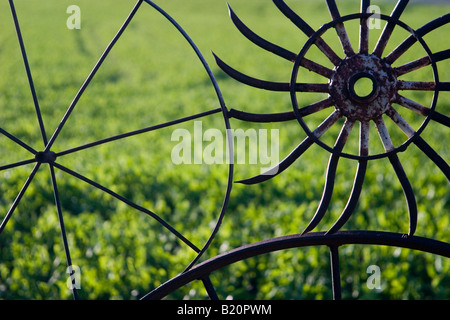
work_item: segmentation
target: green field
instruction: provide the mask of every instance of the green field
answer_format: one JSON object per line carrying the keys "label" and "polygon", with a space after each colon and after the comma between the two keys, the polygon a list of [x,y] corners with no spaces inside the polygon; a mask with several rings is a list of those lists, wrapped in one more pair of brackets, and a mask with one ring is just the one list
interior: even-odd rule
{"label": "green field", "polygon": [[[57,153],[105,138],[219,108],[220,104],[206,72],[188,44],[172,25],[144,2],[136,15],[84,92],[54,143],[52,150]],[[66,172],[55,168],[65,227],[73,265],[79,266],[81,271],[79,297],[83,299],[137,299],[184,270],[197,254],[151,217]],[[170,153],[177,143],[170,138],[175,129],[194,130],[194,121],[179,124],[60,156],[56,162],[154,212],[200,248],[206,243],[218,218],[227,187],[228,165],[173,164]],[[15,0],[15,5],[47,137],[51,137],[83,83],[136,2],[115,0],[99,1]],[[43,163],[0,236],[0,299],[72,299],[72,293],[67,287],[66,260],[48,165]],[[315,212],[322,194],[329,153],[315,144],[286,171],[267,182],[251,186],[234,183],[226,214],[219,232],[202,260],[248,243],[303,231]],[[272,92],[249,87],[232,79],[217,67],[211,51],[239,71],[264,80],[290,82],[292,63],[258,48],[239,33],[229,18],[225,0],[167,0],[156,2],[182,26],[200,49],[217,79],[227,107],[257,113],[285,112],[293,110],[289,92]],[[448,299],[450,295],[450,261],[441,257],[398,248],[351,245],[340,249],[343,299]],[[263,255],[231,265],[210,276],[221,298],[246,299],[328,299],[332,298],[328,247],[311,247]],[[0,128],[41,152],[44,146],[8,2],[2,1],[0,6]],[[402,188],[388,159],[370,161],[359,203],[352,217],[342,229],[373,230],[408,233],[408,214]],[[418,209],[417,235],[450,242],[450,202],[448,181],[436,165],[412,144],[399,157],[415,192]],[[228,0],[231,7],[251,29],[264,38],[297,53],[308,39],[268,0]],[[314,231],[326,231],[332,226],[344,208],[351,190],[357,162],[349,159],[340,159],[335,188],[327,215]],[[232,129],[278,129],[280,160],[288,155],[307,135],[296,121],[267,124],[250,123],[230,119]],[[0,171],[0,220],[4,218],[34,167],[34,163]],[[415,29],[450,11],[450,4],[410,4],[400,19]],[[285,1],[315,29],[330,20],[325,1]],[[450,159],[447,127],[432,121],[421,135],[448,163]],[[0,166],[34,158],[28,151],[1,134],[0,139]],[[433,53],[448,49],[449,24],[423,37]],[[201,282],[195,282],[171,294],[170,299],[203,299],[208,297]],[[234,181],[252,177],[260,172],[261,163],[234,165]],[[67,6],[77,4],[81,10],[81,29],[67,29]],[[370,290],[366,284],[369,265],[380,266],[382,289]],[[222,113],[200,118],[204,129],[216,128],[226,132]],[[417,43],[396,63],[400,65],[427,55]],[[432,69],[428,66],[405,76],[405,80],[432,81]],[[342,0],[337,2],[342,15],[358,12],[360,5],[358,0]],[[424,118],[398,106],[400,114],[417,130]],[[436,110],[446,115],[450,112],[450,92],[441,92]],[[409,35],[397,27],[385,52],[390,52]],[[430,105],[433,93],[409,92],[406,96],[425,105]],[[450,59],[438,63],[440,81],[450,82]],[[339,54],[343,55],[336,33],[332,30],[323,37]],[[324,99],[324,94],[301,93],[302,106]],[[320,51],[313,49],[306,57],[332,68]],[[324,78],[301,69],[302,82],[323,82]],[[357,46],[358,22],[346,24],[351,41]],[[394,7],[394,1],[373,1],[388,15]],[[334,127],[322,139],[332,146],[340,128]],[[328,111],[307,118],[308,125],[314,129]],[[374,130],[371,145],[373,153],[382,152],[382,145]],[[401,143],[406,137],[391,124],[393,143]],[[374,29],[369,43],[373,47],[381,31]],[[355,144],[349,143],[349,153]]]}

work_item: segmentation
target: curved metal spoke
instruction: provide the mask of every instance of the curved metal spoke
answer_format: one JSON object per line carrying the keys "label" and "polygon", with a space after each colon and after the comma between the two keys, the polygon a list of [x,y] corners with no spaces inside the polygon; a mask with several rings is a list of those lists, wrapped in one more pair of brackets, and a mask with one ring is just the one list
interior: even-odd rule
{"label": "curved metal spoke", "polygon": [[53,163],[53,166],[93,186],[121,201],[133,208],[146,214],[152,217],[173,234],[182,241],[190,247],[196,252],[200,252],[200,250],[180,233],[176,230],[170,225],[157,215],[151,211],[143,207],[138,205],[122,196],[92,180],[88,178],[57,163]]}
{"label": "curved metal spoke", "polygon": [[[368,18],[361,18],[360,21],[360,25],[359,46],[359,53],[364,54],[368,54],[369,48],[369,33]],[[368,10],[370,6],[370,0],[361,0],[361,13],[367,13]]]}
{"label": "curved metal spoke", "polygon": [[[280,11],[289,19],[303,32],[310,38],[315,32],[313,28],[311,27],[300,17],[288,6],[286,4],[283,0],[273,0],[273,1]],[[336,66],[340,63],[341,59],[325,42],[320,36],[314,43],[335,66]]]}
{"label": "curved metal spoke", "polygon": [[[413,35],[411,35],[407,38],[389,54],[386,56],[385,61],[390,64],[394,63],[397,59],[401,57],[409,48],[417,42],[417,38]],[[432,31],[450,22],[450,13],[442,16],[427,23],[415,31],[416,35],[422,37]]]}
{"label": "curved metal spoke", "polygon": [[[298,55],[286,49],[272,43],[266,40],[259,36],[246,26],[238,17],[228,4],[229,9],[229,13],[232,20],[234,24],[243,35],[248,39],[260,47],[281,57],[289,61],[294,62]],[[303,67],[327,78],[331,78],[333,71],[313,61],[303,58],[300,64]]]}
{"label": "curved metal spoke", "polygon": [[[312,138],[308,136],[284,159],[276,166],[261,174],[254,177],[242,180],[235,182],[238,183],[247,184],[247,185],[260,183],[268,180],[276,176],[285,170],[299,158],[314,142]],[[331,115],[320,124],[312,133],[316,138],[320,138],[330,127],[338,121],[341,116],[338,112],[334,111]]]}
{"label": "curved metal spoke", "polygon": [[[308,225],[302,233],[302,235],[312,230],[317,226],[324,216],[329,206],[333,192],[337,167],[339,160],[340,156],[336,153],[332,153],[329,160],[326,176],[325,186],[323,192],[319,205],[312,219]],[[355,122],[347,119],[344,124],[335,145],[334,150],[339,153],[341,152],[345,144]]]}
{"label": "curved metal spoke", "polygon": [[45,146],[47,143],[47,138],[43,121],[37,96],[30,68],[21,32],[19,23],[14,5],[13,0],[9,0],[10,7],[13,18],[17,36],[21,51],[24,64],[26,71],[30,89],[32,96],[39,125],[43,141]]}
{"label": "curved metal spoke", "polygon": [[396,25],[396,21],[398,21],[401,15],[409,2],[409,0],[399,0],[396,6],[390,16],[395,20],[393,21],[389,21],[386,25],[382,32],[373,52],[374,55],[381,57],[386,46],[389,40]]}
{"label": "curved metal spoke", "polygon": [[[345,28],[344,23],[340,22],[336,24],[335,28],[345,54],[349,56],[353,55],[355,53],[353,49],[347,33]],[[341,17],[338,9],[335,0],[326,0],[329,11],[331,16],[333,20],[337,20]]]}
{"label": "curved metal spoke", "polygon": [[[338,219],[335,223],[326,234],[331,234],[337,232],[348,220],[353,213],[357,205],[362,189],[367,167],[368,161],[365,159],[359,159],[358,165],[354,181],[352,190],[348,201],[343,211]],[[369,152],[369,122],[360,122],[360,148],[359,155],[363,157],[368,156]]]}
{"label": "curved metal spoke", "polygon": [[[394,153],[389,155],[389,160],[394,169],[394,170],[401,185],[406,199],[408,209],[409,217],[409,228],[408,235],[411,236],[413,235],[416,229],[417,223],[417,206],[415,197],[414,192],[398,157],[396,153]],[[381,117],[375,120],[375,121],[381,140],[387,153],[395,149],[393,145],[387,129],[382,118]]]}
{"label": "curved metal spoke", "polygon": [[[218,66],[226,73],[233,78],[240,82],[256,88],[268,90],[273,91],[282,91],[286,92],[290,91],[290,84],[286,83],[267,81],[251,77],[242,73],[231,67],[224,62],[217,56],[213,53],[215,59]],[[295,90],[299,92],[318,92],[329,93],[329,85],[324,83],[325,84],[309,83],[297,83]]]}
{"label": "curved metal spoke", "polygon": [[281,57],[288,60],[294,62],[298,55],[286,49],[272,43],[264,39],[255,33],[249,28],[241,21],[228,3],[227,2],[230,17],[232,21],[239,31],[248,39],[260,47]]}
{"label": "curved metal spoke", "polygon": [[175,120],[152,126],[122,134],[103,139],[80,146],[56,153],[57,157],[69,154],[89,148],[103,144],[122,139],[137,135],[167,127],[206,116],[221,112],[223,108],[219,108],[193,115]]}
{"label": "curved metal spoke", "polygon": [[2,233],[12,215],[19,204],[21,200],[33,179],[34,179],[35,175],[39,169],[41,163],[37,163],[30,174],[15,200],[7,213],[0,226],[0,234]]}
{"label": "curved metal spoke", "polygon": [[450,167],[446,161],[426,142],[423,138],[419,136],[414,141],[414,142],[421,151],[425,153],[428,157],[430,159],[438,166],[449,181],[450,181]]}
{"label": "curved metal spoke", "polygon": [[[413,141],[419,148],[423,152],[438,166],[450,182],[450,168],[446,161],[442,157],[422,138],[418,135]],[[408,137],[411,138],[414,136],[415,132],[413,128],[407,123],[395,109],[391,107],[388,111],[387,114]]]}
{"label": "curved metal spoke", "polygon": [[228,113],[228,117],[240,120],[245,121],[260,123],[282,122],[286,121],[295,120],[296,118],[295,113],[292,111],[280,113],[263,114],[253,113],[246,112],[234,109],[230,109]]}

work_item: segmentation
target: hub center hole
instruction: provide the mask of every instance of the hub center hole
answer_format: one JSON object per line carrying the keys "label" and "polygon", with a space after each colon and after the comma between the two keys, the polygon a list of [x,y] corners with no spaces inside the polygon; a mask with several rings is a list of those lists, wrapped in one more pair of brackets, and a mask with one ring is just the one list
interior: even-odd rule
{"label": "hub center hole", "polygon": [[372,100],[376,97],[377,88],[374,77],[368,73],[358,73],[350,78],[349,83],[348,90],[349,88],[350,97],[354,100],[358,102],[368,102]]}

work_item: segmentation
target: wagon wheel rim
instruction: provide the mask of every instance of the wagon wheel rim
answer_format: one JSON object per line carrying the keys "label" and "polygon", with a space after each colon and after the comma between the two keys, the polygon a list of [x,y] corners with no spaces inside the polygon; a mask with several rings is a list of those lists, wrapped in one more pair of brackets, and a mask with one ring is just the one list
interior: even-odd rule
{"label": "wagon wheel rim", "polygon": [[[197,246],[187,238],[178,230],[153,211],[129,199],[107,187],[59,163],[58,158],[80,151],[104,144],[153,131],[216,114],[222,113],[227,134],[228,152],[228,157],[233,160],[233,147],[231,138],[229,134],[230,125],[224,100],[216,79],[199,49],[182,27],[165,11],[150,0],[138,0],[128,16],[99,59],[74,98],[56,129],[50,137],[48,137],[41,112],[28,59],[24,40],[22,35],[18,17],[13,0],[8,0],[26,72],[44,147],[43,151],[38,151],[14,135],[0,127],[0,134],[12,141],[18,146],[26,150],[32,155],[31,159],[23,160],[0,166],[0,171],[21,167],[34,163],[34,167],[26,180],[0,224],[0,237],[39,171],[45,164],[49,167],[54,198],[66,261],[72,283],[71,290],[74,299],[78,299],[78,289],[75,283],[74,270],[72,262],[64,219],[63,208],[60,197],[55,168],[107,194],[132,208],[149,216],[162,226],[179,241],[195,252],[195,258],[185,267],[185,271],[189,270],[204,254],[214,239],[224,218],[231,191],[233,176],[233,161],[227,161],[227,178],[221,207],[217,209],[214,225],[209,236],[201,246]],[[196,55],[208,77],[214,89],[215,96],[220,106],[214,109],[184,117],[136,130],[116,135],[72,148],[57,152],[52,152],[52,147],[66,124],[81,97],[117,42],[125,31],[144,2],[162,15],[182,36]]]}

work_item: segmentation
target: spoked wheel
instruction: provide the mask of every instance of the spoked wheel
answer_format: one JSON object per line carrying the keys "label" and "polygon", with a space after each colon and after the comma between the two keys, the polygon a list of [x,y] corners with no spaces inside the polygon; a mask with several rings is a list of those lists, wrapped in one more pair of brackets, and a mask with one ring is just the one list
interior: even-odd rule
{"label": "spoked wheel", "polygon": [[[145,299],[161,299],[180,287],[236,262],[280,250],[312,246],[329,246],[333,296],[337,299],[342,297],[338,248],[349,244],[378,245],[407,248],[449,257],[450,247],[448,243],[415,236],[418,211],[414,191],[397,154],[406,151],[414,144],[432,161],[436,164],[449,181],[450,169],[448,163],[420,136],[426,127],[438,125],[450,127],[449,118],[439,109],[438,98],[440,92],[450,90],[450,84],[439,79],[437,62],[450,58],[449,49],[433,53],[422,37],[450,22],[450,14],[444,15],[415,30],[399,19],[408,4],[407,0],[399,0],[390,16],[384,15],[375,16],[368,12],[370,1],[362,0],[360,13],[341,16],[335,1],[326,0],[332,21],[315,30],[282,0],[273,0],[275,6],[309,38],[298,54],[266,40],[254,32],[229,8],[230,16],[234,24],[243,35],[259,47],[294,63],[290,81],[284,82],[274,82],[255,78],[233,68],[214,54],[218,66],[231,77],[247,85],[264,90],[290,92],[293,111],[267,114],[259,114],[231,109],[228,117],[244,121],[264,123],[297,120],[308,136],[289,155],[276,166],[264,173],[237,183],[258,184],[277,176],[287,169],[307,150],[315,144],[328,151],[330,155],[323,194],[318,207],[309,224],[298,234],[265,240],[240,247],[199,264],[185,274],[181,274],[146,295]],[[409,220],[409,230],[403,234],[399,233],[368,231],[340,231],[354,212],[360,196],[368,163],[386,157],[391,164],[405,195]],[[338,220],[327,232],[311,232],[321,221],[329,207],[334,188],[338,162],[342,157],[357,161],[357,169],[350,197]],[[386,24],[374,48],[370,50],[369,40],[371,32],[368,23],[369,19],[377,19]],[[394,29],[402,29],[410,35],[390,53],[384,54]],[[413,61],[395,66],[395,62],[417,42],[425,56],[419,56]],[[420,91],[433,93],[430,105],[426,106],[404,96],[404,91]],[[412,81],[405,78],[413,71],[425,67],[431,67],[432,81]],[[343,152],[354,126],[359,126],[358,153]],[[330,68],[309,58],[308,53],[314,45],[334,66]],[[329,145],[321,139],[324,134],[340,122],[341,128],[334,145]],[[357,20],[359,28],[358,47],[351,43],[347,30],[349,22]],[[328,114],[317,127],[311,129],[306,120],[307,116],[328,110]],[[314,93],[327,94],[326,98],[312,104],[302,105],[302,93]],[[344,55],[339,54],[323,39],[336,31]],[[304,81],[305,70],[327,78],[327,83],[316,83]],[[375,129],[381,141],[382,151],[369,139],[371,128]],[[391,128],[399,129],[406,137],[400,142],[393,142]],[[414,118],[411,124],[399,114],[405,111],[413,113],[407,119]],[[367,82],[369,89],[360,91],[359,82]],[[218,298],[213,288],[209,292],[212,299]]]}
{"label": "spoked wheel", "polygon": [[[223,218],[230,194],[233,171],[232,161],[226,161],[228,172],[228,178],[223,182],[226,186],[223,195],[223,200],[220,207],[216,208],[215,217],[213,223],[208,223],[212,230],[209,236],[203,244],[196,244],[185,236],[185,231],[180,230],[169,223],[147,206],[140,204],[117,192],[111,187],[100,183],[63,164],[59,161],[74,153],[110,143],[155,131],[216,114],[226,114],[226,108],[216,80],[204,58],[197,47],[180,25],[174,20],[162,9],[150,0],[139,0],[136,4],[115,36],[106,48],[74,98],[57,127],[51,136],[47,135],[48,129],[44,124],[45,120],[38,100],[25,45],[19,22],[19,15],[15,8],[14,1],[10,0],[9,4],[16,33],[18,39],[37,118],[42,140],[45,147],[41,150],[24,142],[17,136],[0,127],[0,134],[15,143],[17,148],[25,149],[29,155],[28,159],[2,164],[0,168],[1,172],[32,164],[34,166],[6,214],[3,216],[0,227],[0,234],[8,227],[8,223],[14,219],[14,213],[21,205],[22,200],[27,196],[27,192],[39,172],[46,169],[50,170],[51,183],[48,187],[53,191],[56,212],[58,216],[65,256],[72,283],[71,288],[75,300],[79,297],[74,266],[77,262],[72,260],[68,236],[73,230],[66,230],[64,219],[64,206],[61,200],[61,193],[58,187],[56,170],[64,173],[125,204],[131,208],[147,215],[163,227],[167,233],[174,237],[183,245],[195,252],[195,257],[190,264],[183,267],[188,271],[201,257],[214,239]],[[58,140],[60,133],[64,131],[80,99],[127,28],[139,10],[146,10],[150,7],[158,12],[175,27],[188,43],[200,62],[210,81],[209,85],[213,87],[218,108],[187,116],[128,132],[115,135],[79,146],[54,153],[54,145]],[[229,129],[228,118],[224,117],[223,133]],[[232,143],[228,149],[232,159]],[[206,284],[209,279],[205,279]],[[171,161],[170,157],[167,162]]]}
{"label": "spoked wheel", "polygon": [[[316,144],[328,151],[330,155],[322,198],[315,214],[303,233],[313,230],[323,218],[328,209],[333,192],[339,159],[343,157],[358,161],[357,171],[349,200],[340,217],[328,232],[336,232],[346,223],[357,205],[369,161],[388,157],[405,194],[409,217],[408,235],[413,235],[417,225],[417,205],[413,190],[397,154],[406,151],[412,142],[441,169],[446,178],[450,180],[450,169],[447,163],[420,135],[431,121],[449,128],[450,119],[439,111],[438,102],[439,92],[450,90],[450,83],[439,80],[437,62],[450,58],[450,50],[433,53],[423,39],[426,34],[450,22],[450,13],[430,22],[415,30],[399,20],[409,1],[399,0],[390,16],[380,15],[374,18],[372,13],[367,12],[370,7],[370,1],[361,1],[361,13],[341,16],[335,1],[326,1],[332,20],[321,27],[316,31],[282,0],[273,0],[278,9],[304,33],[308,36],[308,40],[297,55],[258,36],[245,25],[230,8],[231,19],[243,35],[262,48],[294,63],[290,82],[283,83],[261,80],[246,75],[234,69],[217,57],[216,62],[228,75],[245,84],[266,90],[290,92],[293,112],[274,114],[252,114],[244,112],[236,112],[231,115],[242,120],[265,122],[285,121],[296,119],[308,136],[283,160],[275,167],[260,175],[239,182],[246,184],[257,184],[268,180],[280,174],[294,163],[312,145]],[[369,44],[370,32],[368,19],[378,19],[385,22],[385,26],[374,48],[370,51]],[[426,55],[406,64],[394,66],[395,62],[416,43],[419,43]],[[403,29],[411,34],[389,54],[383,54],[395,28]],[[428,66],[432,68],[433,82],[403,80],[410,72]],[[434,92],[432,100],[428,107],[403,96],[403,91]],[[335,68],[329,68],[305,57],[313,46],[317,47]],[[344,152],[351,133],[359,125],[359,153]],[[322,136],[340,121],[344,121],[333,146],[322,141]],[[357,48],[349,39],[346,24],[355,20],[359,23],[359,42]],[[302,107],[301,92],[328,94],[327,98]],[[345,57],[337,53],[323,38],[330,32],[336,32]],[[406,136],[406,140],[397,145],[393,142],[386,121],[390,121]],[[306,123],[307,116],[332,109],[316,128],[312,129]],[[302,81],[305,69],[328,79],[328,83],[310,83]],[[377,142],[369,141],[370,126],[375,126],[385,152],[372,151]],[[415,114],[415,123],[422,122],[416,128],[402,117],[399,108]],[[360,82],[368,83],[365,91],[361,91]]]}

